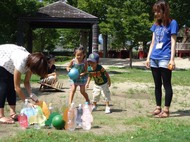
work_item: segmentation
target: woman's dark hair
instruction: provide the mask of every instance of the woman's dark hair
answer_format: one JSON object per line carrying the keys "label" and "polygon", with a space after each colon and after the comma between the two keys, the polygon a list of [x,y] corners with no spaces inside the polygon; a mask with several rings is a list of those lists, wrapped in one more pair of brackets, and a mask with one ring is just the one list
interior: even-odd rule
{"label": "woman's dark hair", "polygon": [[27,60],[26,63],[26,67],[30,69],[32,73],[39,75],[41,77],[43,77],[47,75],[48,73],[48,65],[46,57],[44,56],[45,55],[39,52],[36,53],[33,53],[29,55]]}
{"label": "woman's dark hair", "polygon": [[48,61],[52,59],[55,59],[55,56],[51,54],[50,54],[46,56],[47,60]]}
{"label": "woman's dark hair", "polygon": [[50,54],[46,56],[47,61],[49,64],[52,60],[53,58],[55,61],[55,56],[51,54]]}
{"label": "woman's dark hair", "polygon": [[171,21],[169,17],[170,11],[169,4],[164,0],[159,0],[154,4],[153,8],[153,12],[162,12],[163,14],[163,19],[161,20],[162,19],[158,19],[156,22],[156,24],[161,25],[162,22],[164,26],[167,26],[170,22]]}

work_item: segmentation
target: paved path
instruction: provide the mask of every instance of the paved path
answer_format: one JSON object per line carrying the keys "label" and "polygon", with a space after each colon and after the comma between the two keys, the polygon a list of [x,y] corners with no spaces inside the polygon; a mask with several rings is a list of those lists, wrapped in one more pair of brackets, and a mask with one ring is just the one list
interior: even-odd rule
{"label": "paved path", "polygon": [[[100,58],[100,62],[99,63],[105,67],[103,68],[107,68],[111,66],[114,67],[129,67],[129,58],[125,59],[113,58]],[[175,59],[176,67],[177,71],[179,69],[190,69],[190,58],[181,58],[177,57]],[[132,62],[132,66],[135,67],[141,68],[145,68],[145,60],[147,59],[138,60],[140,59],[133,59]],[[55,65],[59,68],[67,68],[65,67],[69,64],[67,63],[66,63],[62,65]]]}

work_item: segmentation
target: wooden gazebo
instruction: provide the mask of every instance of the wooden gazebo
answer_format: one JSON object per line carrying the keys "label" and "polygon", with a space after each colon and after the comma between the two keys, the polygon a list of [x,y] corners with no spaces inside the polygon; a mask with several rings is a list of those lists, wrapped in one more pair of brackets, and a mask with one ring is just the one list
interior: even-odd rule
{"label": "wooden gazebo", "polygon": [[23,36],[23,28],[24,24],[28,24],[29,28],[28,33],[27,44],[27,48],[29,52],[32,52],[32,30],[36,28],[69,28],[86,29],[90,29],[89,35],[89,52],[96,51],[97,51],[98,47],[98,19],[97,17],[87,13],[70,5],[66,3],[61,1],[58,1],[53,3],[39,9],[37,13],[33,16],[24,17],[20,17],[18,25],[18,35],[17,39],[18,45],[23,45],[24,41]]}

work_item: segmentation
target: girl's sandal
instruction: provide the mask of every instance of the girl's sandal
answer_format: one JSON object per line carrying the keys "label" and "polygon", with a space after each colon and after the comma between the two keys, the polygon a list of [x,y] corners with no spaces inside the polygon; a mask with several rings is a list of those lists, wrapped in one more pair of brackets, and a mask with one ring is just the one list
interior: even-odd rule
{"label": "girl's sandal", "polygon": [[15,124],[15,121],[13,119],[5,117],[0,117],[0,124]]}
{"label": "girl's sandal", "polygon": [[169,111],[163,111],[159,114],[154,116],[156,117],[154,118],[165,118],[169,117]]}
{"label": "girl's sandal", "polygon": [[17,114],[14,114],[10,115],[10,117],[11,118],[15,121],[18,121],[18,115]]}
{"label": "girl's sandal", "polygon": [[150,113],[153,115],[157,115],[161,113],[162,111],[162,109],[161,108],[157,108],[152,112]]}

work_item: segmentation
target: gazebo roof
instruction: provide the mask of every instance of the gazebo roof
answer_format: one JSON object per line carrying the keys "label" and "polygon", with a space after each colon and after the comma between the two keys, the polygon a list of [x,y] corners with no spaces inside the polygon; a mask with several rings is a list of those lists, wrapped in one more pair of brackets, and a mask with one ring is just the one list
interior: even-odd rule
{"label": "gazebo roof", "polygon": [[39,9],[38,14],[38,16],[47,17],[66,18],[93,18],[97,19],[97,17],[83,11],[70,5],[66,3],[61,1],[56,1],[58,2],[53,3]]}
{"label": "gazebo roof", "polygon": [[44,28],[84,28],[91,29],[92,25],[99,22],[97,17],[90,14],[72,6],[66,3],[61,1],[57,1],[44,7],[41,7],[35,15],[30,17],[23,17],[20,19],[25,19],[23,20],[30,24],[31,27]]}
{"label": "gazebo roof", "polygon": [[98,19],[97,17],[87,13],[83,11],[61,1],[58,1],[41,8],[38,11],[35,15],[31,16],[24,17],[20,17],[18,21],[19,22],[18,27],[18,32],[17,39],[18,45],[23,45],[23,26],[26,22],[29,26],[28,31],[28,44],[27,44],[29,52],[32,52],[32,30],[35,28],[67,28],[84,29],[88,29],[90,30],[89,35],[90,36],[89,41],[89,52],[91,52],[93,47],[94,52],[98,47],[98,34],[97,36],[98,30]]}

